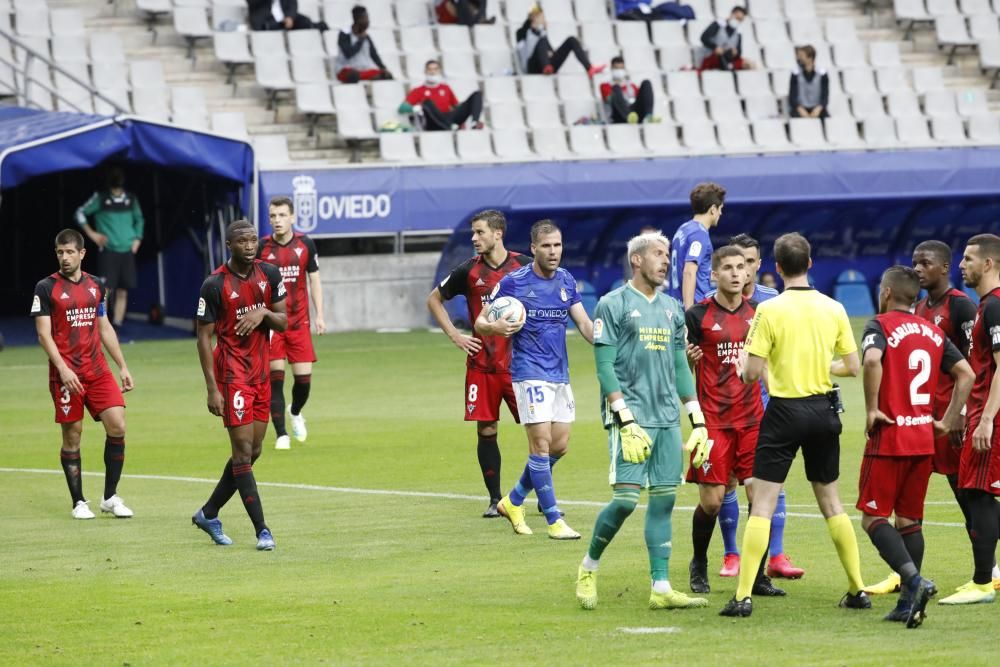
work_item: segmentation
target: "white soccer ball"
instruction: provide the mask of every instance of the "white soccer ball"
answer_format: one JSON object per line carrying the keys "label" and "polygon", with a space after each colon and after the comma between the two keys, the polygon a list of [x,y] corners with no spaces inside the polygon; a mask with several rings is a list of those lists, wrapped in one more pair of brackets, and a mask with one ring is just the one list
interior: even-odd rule
{"label": "white soccer ball", "polygon": [[500,297],[491,303],[487,316],[488,321],[493,322],[502,319],[512,323],[520,323],[524,321],[526,316],[526,312],[524,306],[518,299],[511,297]]}

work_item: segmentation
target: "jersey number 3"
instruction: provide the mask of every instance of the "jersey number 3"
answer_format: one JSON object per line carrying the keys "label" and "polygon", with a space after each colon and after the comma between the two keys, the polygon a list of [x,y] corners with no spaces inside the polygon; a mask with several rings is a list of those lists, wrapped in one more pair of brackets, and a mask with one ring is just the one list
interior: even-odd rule
{"label": "jersey number 3", "polygon": [[910,396],[911,404],[915,406],[927,405],[930,404],[931,398],[930,394],[920,391],[930,378],[931,372],[931,359],[929,354],[926,350],[920,349],[916,349],[911,352],[908,361],[909,369],[918,371],[910,384]]}

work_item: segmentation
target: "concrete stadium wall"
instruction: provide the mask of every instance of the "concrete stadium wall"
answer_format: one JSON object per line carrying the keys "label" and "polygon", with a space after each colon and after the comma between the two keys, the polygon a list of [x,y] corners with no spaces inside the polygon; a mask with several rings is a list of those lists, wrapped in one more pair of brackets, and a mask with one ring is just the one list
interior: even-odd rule
{"label": "concrete stadium wall", "polygon": [[367,255],[348,257],[319,257],[327,330],[334,331],[369,330],[384,328],[412,328],[428,326],[429,318],[425,303],[432,286],[440,252],[398,254]]}

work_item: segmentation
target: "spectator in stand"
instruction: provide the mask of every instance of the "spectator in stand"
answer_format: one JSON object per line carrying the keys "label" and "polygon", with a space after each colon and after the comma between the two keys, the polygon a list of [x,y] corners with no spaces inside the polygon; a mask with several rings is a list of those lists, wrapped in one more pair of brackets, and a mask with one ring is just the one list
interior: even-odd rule
{"label": "spectator in stand", "polygon": [[741,6],[736,6],[731,11],[730,15],[726,21],[719,20],[709,25],[701,35],[701,43],[712,52],[702,61],[699,71],[710,70],[734,70],[749,69],[749,64],[742,59],[742,38],[740,32],[741,25],[747,15],[747,10]]}
{"label": "spectator in stand", "polygon": [[488,0],[439,0],[434,7],[438,23],[443,24],[458,24],[470,26],[477,24],[492,24],[496,22],[496,17],[486,18]]}
{"label": "spectator in stand", "polygon": [[790,82],[788,104],[791,118],[819,118],[824,119],[828,117],[827,109],[829,98],[829,81],[827,73],[823,70],[817,70],[815,66],[816,52],[814,47],[810,45],[804,45],[795,48],[796,59],[799,67],[798,71],[792,73]]}
{"label": "spectator in stand", "polygon": [[425,84],[412,89],[403,103],[399,106],[399,112],[405,114],[412,113],[423,119],[423,129],[429,131],[449,131],[453,125],[463,126],[471,116],[473,129],[481,129],[485,126],[480,119],[483,107],[482,94],[479,90],[472,93],[464,102],[460,103],[451,88],[443,80],[440,63],[436,60],[429,60],[425,66]]}
{"label": "spectator in stand", "polygon": [[624,60],[621,56],[615,56],[611,61],[611,82],[605,82],[600,85],[601,96],[604,103],[607,117],[614,123],[659,122],[652,115],[654,98],[652,86],[650,80],[643,80],[638,87],[629,79]]}
{"label": "spectator in stand", "polygon": [[692,8],[682,3],[659,0],[614,0],[615,14],[618,20],[639,20],[648,22],[654,20],[691,20],[695,18],[695,13]]}
{"label": "spectator in stand", "polygon": [[386,68],[378,54],[374,44],[367,33],[369,26],[369,18],[366,8],[356,5],[352,10],[353,23],[349,32],[341,30],[338,37],[338,56],[336,60],[337,79],[345,83],[356,83],[361,80],[392,79],[392,75]]}
{"label": "spectator in stand", "polygon": [[572,36],[567,38],[557,49],[553,49],[547,37],[545,16],[540,7],[536,5],[531,8],[524,24],[516,31],[517,51],[522,69],[529,74],[552,74],[558,71],[572,52],[591,77],[605,69],[606,65],[592,65],[578,39]]}
{"label": "spectator in stand", "polygon": [[315,29],[322,31],[329,29],[324,21],[314,22],[309,18],[298,13],[298,0],[247,0],[250,27],[253,31]]}

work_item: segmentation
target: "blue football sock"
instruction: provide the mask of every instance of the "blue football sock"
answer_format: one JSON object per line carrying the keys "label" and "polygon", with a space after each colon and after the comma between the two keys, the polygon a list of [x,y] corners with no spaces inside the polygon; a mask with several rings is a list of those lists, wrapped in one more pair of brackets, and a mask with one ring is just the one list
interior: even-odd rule
{"label": "blue football sock", "polygon": [[724,545],[724,552],[726,555],[733,554],[739,555],[740,553],[737,542],[737,533],[740,509],[736,490],[732,490],[725,494],[718,518],[718,522]]}
{"label": "blue football sock", "polygon": [[561,459],[563,455],[556,456],[551,454],[549,456],[549,462],[550,470],[553,470],[556,465]]}
{"label": "blue football sock", "polygon": [[549,526],[560,519],[560,511],[557,505],[552,478],[549,455],[530,455],[528,465],[532,484]]}
{"label": "blue football sock", "polygon": [[534,487],[532,481],[530,471],[530,458],[528,463],[525,467],[519,480],[509,494],[509,497],[513,505],[518,506],[522,505],[526,496],[531,492]]}
{"label": "blue football sock", "polygon": [[783,553],[783,537],[786,519],[786,501],[784,489],[779,494],[776,506],[771,521],[771,525],[769,545],[769,554],[772,558]]}

